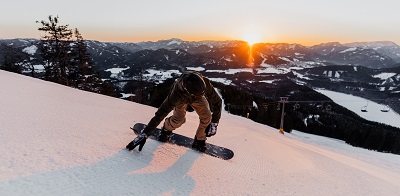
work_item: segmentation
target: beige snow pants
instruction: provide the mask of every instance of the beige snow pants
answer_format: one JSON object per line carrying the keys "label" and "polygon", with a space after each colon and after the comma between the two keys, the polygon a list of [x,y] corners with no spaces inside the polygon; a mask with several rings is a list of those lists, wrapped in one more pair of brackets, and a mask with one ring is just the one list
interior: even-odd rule
{"label": "beige snow pants", "polygon": [[[190,103],[191,107],[195,110],[199,117],[200,122],[199,123],[196,134],[196,138],[199,140],[206,140],[206,136],[205,131],[206,127],[210,124],[212,117],[212,115],[210,109],[209,104],[205,96],[200,97],[202,98],[195,99],[192,103]],[[186,119],[185,117],[186,113],[186,109],[188,105],[188,103],[183,103],[185,104],[180,104],[178,105],[174,108],[173,115],[167,118],[166,119],[164,123],[164,128],[167,130],[172,131],[178,128],[183,124],[185,123]]]}

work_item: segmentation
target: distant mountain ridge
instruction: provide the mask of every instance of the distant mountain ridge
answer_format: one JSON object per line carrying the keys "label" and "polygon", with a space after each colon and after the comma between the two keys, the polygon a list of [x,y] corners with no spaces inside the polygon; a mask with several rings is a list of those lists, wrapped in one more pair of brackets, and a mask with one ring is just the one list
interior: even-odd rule
{"label": "distant mountain ridge", "polygon": [[[298,44],[278,43],[258,43],[253,46],[253,58],[258,58],[258,63],[261,64],[264,55],[275,55],[279,57],[287,57],[293,61],[312,61],[326,65],[336,64],[343,65],[357,65],[372,68],[381,68],[390,67],[395,64],[400,62],[400,46],[399,46],[393,42],[385,41],[379,42],[359,42],[344,44],[337,42],[325,43],[309,47]],[[208,54],[218,52],[222,52],[218,49],[225,48],[246,47],[247,43],[243,41],[199,41],[195,42],[185,41],[175,38],[167,40],[162,40],[154,42],[140,42],[133,45],[128,43],[123,44],[119,43],[109,43],[131,51],[138,51],[142,49],[156,50],[161,49],[180,49],[193,54]],[[280,64],[296,64],[292,62],[283,62]],[[223,56],[218,57],[223,59]]]}
{"label": "distant mountain ridge", "polygon": [[357,42],[345,44],[344,45],[352,47],[358,47],[362,48],[373,49],[382,54],[386,55],[391,58],[395,60],[396,62],[400,62],[400,47],[396,43],[389,41],[378,41],[376,42]]}
{"label": "distant mountain ridge", "polygon": [[[400,62],[400,46],[393,42],[387,41],[380,41],[378,42],[358,42],[342,44],[335,42],[323,43],[312,46],[304,46],[299,44],[277,43],[259,43],[254,45],[251,52],[254,59],[254,65],[261,65],[267,55],[273,55],[282,60],[272,62],[272,65],[296,65],[296,62],[314,62],[308,64],[327,65],[335,64],[340,65],[354,65],[372,68],[383,68],[390,67]],[[133,43],[134,42],[101,42],[93,40],[87,40],[89,51],[96,63],[105,68],[127,66],[133,53],[143,50],[154,50],[165,49],[170,50],[179,49],[192,54],[200,55],[221,59],[230,59],[234,61],[238,55],[238,48],[242,48],[242,53],[250,53],[250,49],[246,42],[237,40],[219,41],[185,41],[174,37],[173,39],[161,40],[154,42],[150,41]],[[2,39],[0,44],[4,44],[21,49],[38,44],[38,39]],[[244,63],[243,59],[237,63]]]}

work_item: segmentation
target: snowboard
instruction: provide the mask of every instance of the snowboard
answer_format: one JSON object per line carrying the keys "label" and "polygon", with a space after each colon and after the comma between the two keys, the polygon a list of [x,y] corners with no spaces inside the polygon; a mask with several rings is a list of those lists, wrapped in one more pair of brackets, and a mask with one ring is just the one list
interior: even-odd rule
{"label": "snowboard", "polygon": [[[202,152],[195,150],[198,152],[210,155],[219,158],[226,160],[230,159],[234,156],[234,152],[232,150],[212,144],[206,142],[207,150],[203,152]],[[184,147],[191,148],[193,143],[194,139],[176,133],[172,133],[168,142],[169,143]],[[140,134],[142,131],[146,126],[145,124],[140,123],[136,123],[131,129],[133,130],[136,135]],[[158,138],[161,132],[161,129],[157,128],[154,131],[148,138],[159,141]]]}

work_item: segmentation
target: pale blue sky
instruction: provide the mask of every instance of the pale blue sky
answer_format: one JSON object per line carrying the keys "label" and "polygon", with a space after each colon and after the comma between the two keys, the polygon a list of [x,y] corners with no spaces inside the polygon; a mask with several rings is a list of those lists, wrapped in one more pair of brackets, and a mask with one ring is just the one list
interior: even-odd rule
{"label": "pale blue sky", "polygon": [[105,41],[132,42],[177,38],[190,41],[209,40],[245,39],[245,35],[252,34],[262,42],[276,42],[299,43],[305,45],[310,45],[324,42],[337,41],[343,43],[359,41],[393,41],[400,45],[400,0],[336,0],[332,1],[312,0],[244,0],[240,1],[230,0],[131,0],[99,0],[95,1],[75,0],[66,1],[44,0],[1,0],[0,25],[0,38],[38,38],[42,35],[37,29],[40,25],[34,21],[46,20],[49,15],[59,16],[61,24],[69,24],[71,28],[78,28],[86,39]]}

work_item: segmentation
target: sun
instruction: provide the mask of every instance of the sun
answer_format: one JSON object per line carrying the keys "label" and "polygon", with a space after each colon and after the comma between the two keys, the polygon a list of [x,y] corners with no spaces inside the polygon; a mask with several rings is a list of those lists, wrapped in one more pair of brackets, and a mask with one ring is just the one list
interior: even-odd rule
{"label": "sun", "polygon": [[243,36],[243,40],[245,41],[251,46],[256,43],[259,43],[261,39],[262,38],[258,35],[254,33],[248,33],[244,35]]}

